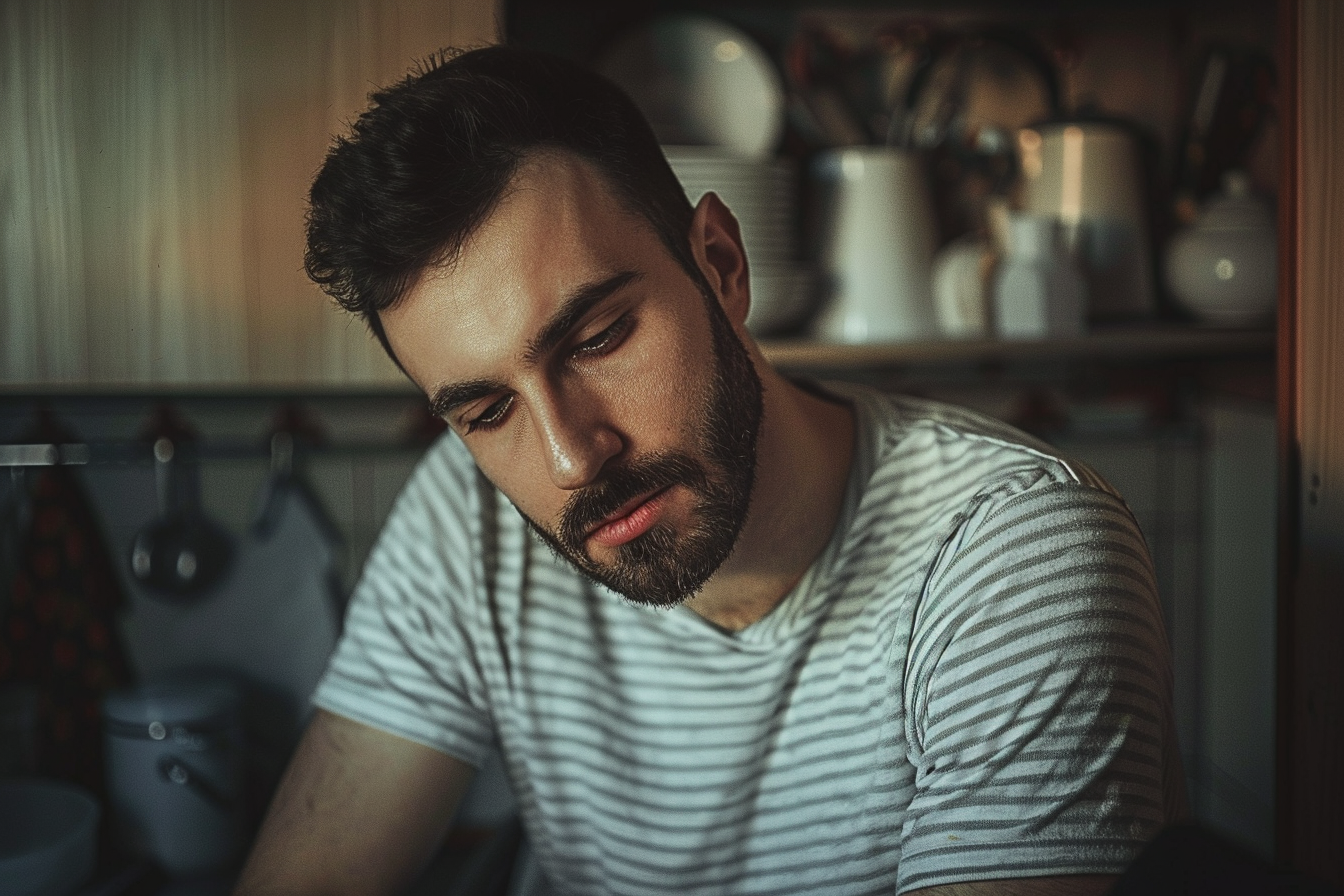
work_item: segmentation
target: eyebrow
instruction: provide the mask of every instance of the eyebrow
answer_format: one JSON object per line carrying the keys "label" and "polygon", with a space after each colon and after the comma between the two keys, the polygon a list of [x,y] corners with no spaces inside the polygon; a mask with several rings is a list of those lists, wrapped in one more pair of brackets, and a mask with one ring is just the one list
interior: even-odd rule
{"label": "eyebrow", "polygon": [[[641,279],[643,274],[633,271],[624,271],[582,286],[569,295],[536,335],[529,340],[523,356],[526,363],[533,363],[540,357],[553,350],[591,309],[626,286]],[[507,388],[501,381],[484,378],[478,378],[443,385],[437,388],[430,399],[429,411],[436,416],[444,417],[460,406]]]}
{"label": "eyebrow", "polygon": [[581,286],[570,295],[542,328],[539,333],[530,340],[523,356],[526,363],[534,363],[539,357],[552,351],[593,307],[629,284],[642,278],[642,274],[632,271],[624,271],[601,280]]}

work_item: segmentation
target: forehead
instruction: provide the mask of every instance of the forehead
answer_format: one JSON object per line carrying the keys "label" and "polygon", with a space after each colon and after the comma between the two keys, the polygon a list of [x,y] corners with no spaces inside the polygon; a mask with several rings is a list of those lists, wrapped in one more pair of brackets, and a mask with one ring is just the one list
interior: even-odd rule
{"label": "forehead", "polygon": [[537,277],[542,271],[563,271],[573,263],[591,262],[629,249],[628,240],[622,239],[633,229],[652,237],[652,229],[644,219],[628,210],[604,175],[592,163],[564,152],[533,153],[523,160],[492,211],[463,244],[456,258],[431,272],[468,282],[479,275],[489,278],[503,270]]}
{"label": "forehead", "polygon": [[535,331],[575,288],[627,270],[641,273],[673,261],[645,219],[627,209],[593,164],[563,153],[533,154],[524,161],[490,214],[470,235],[455,258],[427,270],[394,307],[382,313],[383,324],[394,350],[414,380],[423,387],[449,376],[476,372],[462,369],[484,361],[487,348],[497,353],[508,338],[524,339]]}

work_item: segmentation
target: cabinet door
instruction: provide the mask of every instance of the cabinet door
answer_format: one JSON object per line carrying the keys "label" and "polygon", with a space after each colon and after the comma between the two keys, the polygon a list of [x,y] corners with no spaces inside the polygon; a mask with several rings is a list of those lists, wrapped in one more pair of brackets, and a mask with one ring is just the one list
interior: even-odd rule
{"label": "cabinet door", "polygon": [[138,0],[114,5],[88,0],[17,0],[0,5],[0,121],[0,254],[0,382],[11,384],[334,384],[396,381],[399,375],[357,323],[334,309],[302,274],[305,193],[332,136],[366,105],[369,91],[401,77],[414,61],[444,46],[489,43],[496,33],[493,0],[242,0],[224,5],[210,0]]}

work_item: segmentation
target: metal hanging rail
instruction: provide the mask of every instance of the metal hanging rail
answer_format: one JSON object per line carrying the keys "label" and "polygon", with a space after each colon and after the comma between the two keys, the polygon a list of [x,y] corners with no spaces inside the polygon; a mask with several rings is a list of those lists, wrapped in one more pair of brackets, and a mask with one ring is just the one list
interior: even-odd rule
{"label": "metal hanging rail", "polygon": [[80,465],[89,464],[92,452],[89,444],[8,444],[0,445],[0,467],[24,467],[35,466]]}
{"label": "metal hanging rail", "polygon": [[[275,433],[269,441],[211,441],[183,440],[175,442],[175,450],[181,459],[188,462],[228,460],[270,460],[272,465],[289,464],[298,456],[370,456],[422,451],[428,445],[413,440],[356,442],[315,444],[292,438],[288,433]],[[155,457],[155,441],[128,440],[111,442],[0,444],[0,468],[61,466],[152,465]]]}

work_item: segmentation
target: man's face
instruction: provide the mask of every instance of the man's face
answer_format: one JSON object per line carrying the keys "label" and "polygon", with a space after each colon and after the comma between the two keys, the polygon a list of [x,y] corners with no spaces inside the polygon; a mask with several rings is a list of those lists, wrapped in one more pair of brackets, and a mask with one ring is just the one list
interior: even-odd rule
{"label": "man's face", "polygon": [[693,595],[729,555],[746,516],[753,484],[762,390],[752,363],[719,304],[679,266],[644,220],[623,209],[591,166],[568,157],[544,155],[526,163],[492,214],[466,242],[456,263],[431,270],[382,321],[393,348],[412,379],[426,391],[434,408],[464,440],[480,467],[557,553],[594,578],[636,602],[668,607]]}

